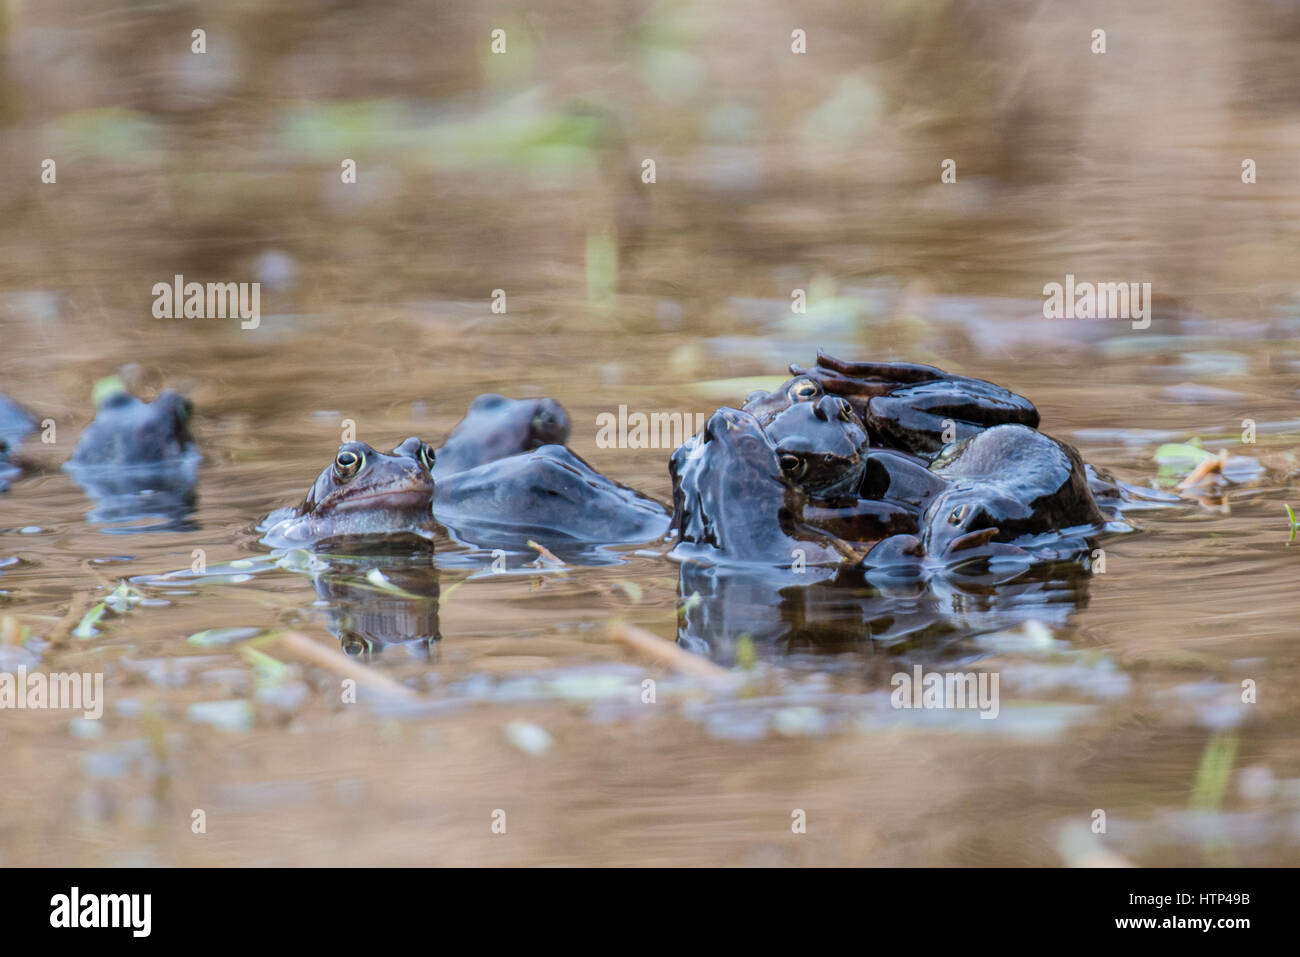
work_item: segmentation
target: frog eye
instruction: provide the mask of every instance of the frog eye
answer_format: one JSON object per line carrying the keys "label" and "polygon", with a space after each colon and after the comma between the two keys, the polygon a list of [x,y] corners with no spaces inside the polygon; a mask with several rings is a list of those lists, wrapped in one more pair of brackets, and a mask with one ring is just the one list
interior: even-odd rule
{"label": "frog eye", "polygon": [[952,511],[949,517],[949,523],[953,525],[960,525],[962,521],[965,517],[969,509],[968,505],[963,504]]}
{"label": "frog eye", "polygon": [[817,385],[810,380],[804,379],[794,384],[791,388],[789,394],[792,398],[799,399],[807,399],[817,395],[819,390]]}
{"label": "frog eye", "polygon": [[782,471],[797,479],[804,471],[805,463],[803,459],[797,455],[787,453],[780,456],[779,463]]}
{"label": "frog eye", "polygon": [[847,401],[840,401],[838,408],[837,417],[840,421],[847,422],[851,421],[851,407]]}
{"label": "frog eye", "polygon": [[418,454],[419,462],[427,469],[432,471],[435,462],[436,456],[435,450],[427,443],[421,443]]}
{"label": "frog eye", "polygon": [[336,476],[343,481],[348,481],[358,472],[364,463],[364,455],[348,450],[342,450],[337,454],[334,464]]}

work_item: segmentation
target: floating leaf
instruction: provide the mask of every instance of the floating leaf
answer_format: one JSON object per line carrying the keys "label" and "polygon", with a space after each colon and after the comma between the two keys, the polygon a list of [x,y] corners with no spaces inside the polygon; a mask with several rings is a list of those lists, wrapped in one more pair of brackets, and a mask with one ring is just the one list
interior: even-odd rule
{"label": "floating leaf", "polygon": [[644,594],[642,586],[637,582],[629,580],[619,580],[614,583],[616,587],[621,588],[633,603],[640,603],[643,599]]}
{"label": "floating leaf", "polygon": [[290,666],[280,661],[248,644],[239,647],[239,652],[254,667],[259,685],[263,687],[276,685],[290,675],[291,671]]}
{"label": "floating leaf", "polygon": [[1163,477],[1181,476],[1192,471],[1197,465],[1214,456],[1201,447],[1197,439],[1187,443],[1167,443],[1158,447],[1153,456],[1159,467],[1159,474]]}
{"label": "floating leaf", "polygon": [[553,740],[549,733],[539,726],[531,722],[516,720],[507,725],[506,732],[507,737],[511,744],[520,750],[535,756],[543,755],[552,748]]}
{"label": "floating leaf", "polygon": [[205,630],[192,634],[186,639],[189,644],[202,648],[213,648],[252,638],[263,633],[263,629],[255,627],[228,627]]}
{"label": "floating leaf", "polygon": [[105,600],[105,604],[112,610],[120,614],[127,611],[142,600],[143,596],[140,592],[123,581]]}
{"label": "floating leaf", "polygon": [[186,708],[186,717],[191,721],[211,726],[228,732],[246,732],[252,730],[254,719],[254,710],[251,702],[243,699],[234,699],[193,703]]}
{"label": "floating leaf", "polygon": [[90,639],[99,633],[95,626],[107,612],[107,606],[101,602],[92,607],[82,618],[72,632],[72,637],[79,639]]}
{"label": "floating leaf", "polygon": [[377,568],[371,568],[366,575],[366,580],[382,592],[403,598],[414,599],[420,599],[422,596],[406,591],[395,584]]}

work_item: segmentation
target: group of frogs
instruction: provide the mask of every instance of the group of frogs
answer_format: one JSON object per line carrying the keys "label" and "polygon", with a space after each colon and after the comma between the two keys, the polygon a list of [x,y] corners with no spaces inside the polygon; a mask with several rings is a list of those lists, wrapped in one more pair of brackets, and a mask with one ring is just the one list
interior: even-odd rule
{"label": "group of frogs", "polygon": [[[670,541],[670,557],[688,563],[792,568],[837,566],[897,576],[977,562],[1057,560],[1087,554],[1089,538],[1115,522],[1128,488],[1084,464],[1075,449],[1037,430],[1040,415],[1029,400],[992,383],[909,362],[846,362],[820,352],[812,368],[791,367],[792,378],[776,391],[754,391],[740,408],[721,408],[671,456],[672,509],[601,474],[565,445],[571,431],[568,414],[554,399],[510,399],[496,394],[479,396],[439,449],[413,436],[386,453],[361,442],[344,443],[298,505],[275,510],[257,527],[271,548],[339,549],[428,547],[441,527],[462,543],[487,549],[542,546],[549,551]],[[101,521],[129,508],[134,495],[179,506],[192,501],[200,455],[190,431],[191,404],[170,389],[147,403],[120,389],[105,397],[65,467],[100,504]],[[6,400],[0,403],[0,432],[10,443],[35,427],[29,413]]]}
{"label": "group of frogs", "polygon": [[1083,463],[1075,449],[1038,431],[1039,414],[1029,400],[991,383],[914,363],[849,363],[821,353],[812,369],[791,366],[792,377],[779,390],[753,392],[741,408],[721,408],[671,456],[672,513],[655,501],[604,476],[568,448],[569,417],[553,399],[513,400],[497,395],[480,396],[439,450],[412,436],[386,454],[361,443],[345,443],[299,505],[272,513],[261,528],[272,547],[353,547],[362,540],[393,544],[432,539],[439,524],[468,545],[510,548],[537,541],[548,549],[649,543],[668,536],[672,558],[686,562],[775,566],[854,566],[871,573],[914,574],[939,565],[1069,558],[1088,552],[1088,539],[1114,522],[1126,488]]}

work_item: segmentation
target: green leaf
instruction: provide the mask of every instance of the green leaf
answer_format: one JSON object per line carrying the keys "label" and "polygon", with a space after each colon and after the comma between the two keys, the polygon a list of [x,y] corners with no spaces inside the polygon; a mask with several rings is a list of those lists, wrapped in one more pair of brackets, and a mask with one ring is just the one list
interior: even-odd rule
{"label": "green leaf", "polygon": [[122,379],[114,374],[97,381],[92,388],[92,402],[96,407],[109,397],[128,391]]}
{"label": "green leaf", "polygon": [[107,612],[107,606],[102,602],[92,607],[82,618],[72,632],[72,637],[79,639],[90,639],[99,633],[95,626]]}
{"label": "green leaf", "polygon": [[1154,453],[1154,458],[1159,467],[1159,473],[1161,477],[1181,476],[1191,472],[1196,466],[1206,459],[1212,458],[1215,456],[1201,447],[1198,440],[1194,439],[1187,443],[1169,443],[1159,446]]}
{"label": "green leaf", "polygon": [[262,633],[263,629],[255,627],[227,627],[225,628],[208,629],[190,635],[187,639],[188,643],[197,647],[204,648],[218,647],[238,641],[250,639]]}
{"label": "green leaf", "polygon": [[640,603],[643,599],[644,593],[641,585],[635,581],[627,580],[620,580],[613,583],[623,591],[633,603]]}
{"label": "green leaf", "polygon": [[380,591],[399,597],[411,599],[419,599],[423,596],[412,593],[401,588],[385,576],[379,568],[371,568],[366,575],[366,580]]}
{"label": "green leaf", "polygon": [[758,663],[758,655],[751,637],[747,634],[741,634],[737,641],[735,648],[735,664],[737,668],[744,670],[751,670]]}
{"label": "green leaf", "polygon": [[276,684],[288,676],[291,670],[290,666],[248,644],[240,646],[238,650],[242,656],[246,658],[256,671],[259,684],[263,686]]}

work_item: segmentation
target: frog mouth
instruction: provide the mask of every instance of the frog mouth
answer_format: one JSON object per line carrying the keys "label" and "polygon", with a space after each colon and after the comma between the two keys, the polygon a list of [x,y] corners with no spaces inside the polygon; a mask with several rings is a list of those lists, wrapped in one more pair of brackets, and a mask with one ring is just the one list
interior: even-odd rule
{"label": "frog mouth", "polygon": [[336,503],[334,509],[340,512],[364,509],[369,510],[379,509],[402,510],[432,509],[433,485],[412,485],[407,487],[381,489],[351,496]]}
{"label": "frog mouth", "polygon": [[948,554],[973,550],[982,547],[990,542],[1001,530],[996,527],[969,532],[951,540],[945,550]]}

